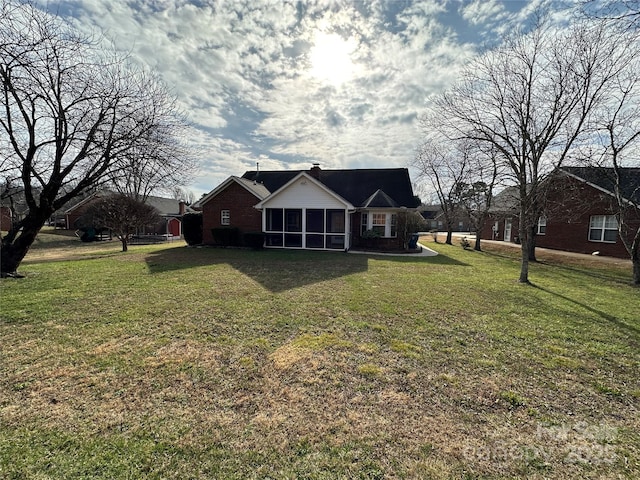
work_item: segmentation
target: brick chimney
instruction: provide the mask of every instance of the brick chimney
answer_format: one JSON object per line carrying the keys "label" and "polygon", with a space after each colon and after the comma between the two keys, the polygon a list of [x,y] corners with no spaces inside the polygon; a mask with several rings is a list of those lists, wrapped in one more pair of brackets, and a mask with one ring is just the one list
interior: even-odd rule
{"label": "brick chimney", "polygon": [[320,180],[321,169],[319,163],[315,163],[312,166],[311,170],[310,168],[310,175],[315,178],[315,179]]}
{"label": "brick chimney", "polygon": [[186,206],[185,202],[181,200],[180,202],[179,200],[179,215],[181,215],[181,216],[185,214],[185,206]]}

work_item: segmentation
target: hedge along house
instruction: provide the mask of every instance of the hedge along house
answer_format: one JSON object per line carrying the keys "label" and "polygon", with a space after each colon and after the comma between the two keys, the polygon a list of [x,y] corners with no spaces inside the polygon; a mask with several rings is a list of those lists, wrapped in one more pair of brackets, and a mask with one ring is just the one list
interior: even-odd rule
{"label": "hedge along house", "polygon": [[265,233],[265,247],[277,248],[333,250],[343,250],[364,245],[367,230],[376,232],[378,247],[385,249],[398,249],[403,247],[404,238],[398,233],[398,213],[417,209],[420,201],[414,196],[407,169],[377,169],[323,170],[316,164],[308,171],[248,171],[241,177],[230,177],[198,202],[203,212],[203,243],[214,244],[212,229],[222,227],[237,227],[241,233],[260,232]]}

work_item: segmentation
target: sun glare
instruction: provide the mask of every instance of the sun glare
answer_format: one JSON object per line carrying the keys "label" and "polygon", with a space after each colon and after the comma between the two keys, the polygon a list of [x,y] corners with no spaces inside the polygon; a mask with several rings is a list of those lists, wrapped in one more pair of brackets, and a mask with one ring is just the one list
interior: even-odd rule
{"label": "sun glare", "polygon": [[355,49],[355,45],[352,40],[346,41],[340,36],[336,34],[317,33],[315,37],[314,46],[311,48],[309,57],[311,65],[310,73],[314,77],[319,80],[338,86],[352,78],[354,74],[354,66],[351,59],[351,55]]}

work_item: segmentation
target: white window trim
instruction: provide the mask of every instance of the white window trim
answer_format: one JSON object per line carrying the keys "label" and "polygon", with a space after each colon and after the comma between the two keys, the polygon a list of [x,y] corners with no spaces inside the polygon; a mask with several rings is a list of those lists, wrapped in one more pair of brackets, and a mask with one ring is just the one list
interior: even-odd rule
{"label": "white window trim", "polygon": [[[588,241],[598,243],[605,243],[614,244],[617,242],[618,230],[618,223],[617,219],[614,215],[610,215],[603,214],[599,215],[591,215],[589,221],[588,237]],[[606,228],[607,217],[613,217],[615,221],[616,227],[614,228]],[[615,240],[605,240],[605,233],[608,229],[610,231],[615,231]],[[600,225],[594,227],[592,225],[595,217],[601,217],[602,221]],[[599,231],[600,234],[599,239],[592,239],[591,234],[592,230]]]}
{"label": "white window trim", "polygon": [[[396,230],[395,235],[391,235],[392,229],[392,217],[397,214],[393,212],[376,211],[372,210],[371,211],[363,212],[363,214],[367,213],[367,223],[366,230],[371,230],[373,227],[373,218],[375,214],[385,215],[385,222],[384,226],[385,228],[385,232],[382,238],[397,238],[397,215],[396,218]],[[382,226],[381,224],[375,226]]]}
{"label": "white window trim", "polygon": [[220,219],[221,225],[230,225],[230,210],[226,209],[222,209],[224,210],[221,210],[221,221]]}
{"label": "white window trim", "polygon": [[[542,216],[538,218],[538,220],[536,230],[536,235],[542,236],[547,234],[546,233],[547,221],[546,217]],[[545,232],[541,232],[541,227],[544,227]]]}

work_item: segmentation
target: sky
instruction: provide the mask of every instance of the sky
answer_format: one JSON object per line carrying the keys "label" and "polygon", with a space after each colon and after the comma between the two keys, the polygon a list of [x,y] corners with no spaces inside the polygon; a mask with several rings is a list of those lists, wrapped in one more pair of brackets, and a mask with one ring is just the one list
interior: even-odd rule
{"label": "sky", "polygon": [[192,123],[194,135],[188,141],[197,147],[199,171],[189,188],[198,198],[232,175],[240,175],[259,166],[261,170],[307,169],[317,162],[323,169],[380,168],[410,167],[421,139],[419,120],[430,98],[454,83],[464,65],[487,48],[497,45],[507,32],[527,25],[537,8],[559,19],[568,15],[565,0],[452,0],[404,1],[400,0],[356,1],[238,0],[41,0],[40,6],[69,20],[82,30],[98,30],[112,40],[116,49],[129,52],[133,59],[160,75]]}

